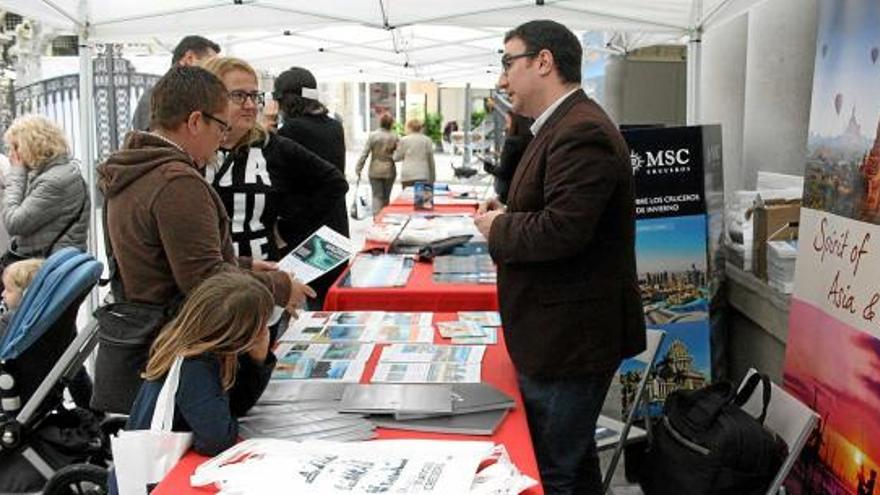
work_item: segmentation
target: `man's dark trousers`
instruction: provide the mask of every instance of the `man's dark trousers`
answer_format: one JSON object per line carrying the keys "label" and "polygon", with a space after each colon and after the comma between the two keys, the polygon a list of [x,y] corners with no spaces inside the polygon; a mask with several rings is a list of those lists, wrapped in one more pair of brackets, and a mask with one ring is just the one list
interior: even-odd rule
{"label": "man's dark trousers", "polygon": [[594,436],[597,420],[615,372],[611,372],[566,378],[538,379],[519,372],[518,377],[545,495],[602,495],[602,478]]}

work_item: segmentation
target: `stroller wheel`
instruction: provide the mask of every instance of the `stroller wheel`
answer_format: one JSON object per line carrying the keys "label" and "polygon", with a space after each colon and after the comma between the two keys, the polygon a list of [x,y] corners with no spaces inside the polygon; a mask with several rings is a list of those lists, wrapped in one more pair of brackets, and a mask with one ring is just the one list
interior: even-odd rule
{"label": "stroller wheel", "polygon": [[103,495],[108,493],[107,486],[107,470],[91,464],[75,464],[65,467],[56,472],[48,481],[43,490],[43,495]]}

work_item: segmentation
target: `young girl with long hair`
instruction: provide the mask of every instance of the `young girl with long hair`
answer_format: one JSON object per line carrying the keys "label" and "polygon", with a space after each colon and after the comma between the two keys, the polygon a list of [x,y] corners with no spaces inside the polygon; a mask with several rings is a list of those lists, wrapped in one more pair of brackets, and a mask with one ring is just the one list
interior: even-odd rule
{"label": "young girl with long hair", "polygon": [[269,350],[268,320],[273,308],[273,299],[267,288],[250,275],[238,273],[220,273],[208,279],[192,293],[175,319],[164,328],[152,346],[144,377],[145,381],[135,401],[129,420],[130,429],[148,428],[157,397],[165,376],[178,355],[184,358],[176,400],[175,431],[193,431],[193,446],[196,451],[208,455],[214,455],[233,445],[237,437],[237,417],[244,414],[257,400],[267,384],[275,364],[275,357]]}
{"label": "young girl with long hair", "polygon": [[[191,293],[174,319],[163,328],[151,347],[149,360],[143,375],[144,381],[134,402],[125,430],[149,429],[158,397],[166,376],[177,358],[183,358],[175,401],[173,431],[193,433],[192,449],[204,455],[213,456],[232,446],[238,437],[238,418],[253,406],[266,387],[276,361],[269,349],[269,333],[267,323],[273,308],[273,297],[266,287],[249,274],[224,272],[207,279]],[[115,477],[111,475],[110,482],[111,493],[116,493]]]}

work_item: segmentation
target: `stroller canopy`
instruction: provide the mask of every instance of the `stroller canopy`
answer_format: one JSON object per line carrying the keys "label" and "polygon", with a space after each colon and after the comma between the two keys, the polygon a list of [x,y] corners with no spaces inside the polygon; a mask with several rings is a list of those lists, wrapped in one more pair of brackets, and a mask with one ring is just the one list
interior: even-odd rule
{"label": "stroller canopy", "polygon": [[12,318],[7,332],[0,341],[0,360],[14,359],[26,350],[44,334],[74,300],[89,290],[97,283],[103,268],[101,263],[88,253],[84,253],[75,248],[69,247],[57,251],[45,261],[34,280],[26,290],[22,301]]}

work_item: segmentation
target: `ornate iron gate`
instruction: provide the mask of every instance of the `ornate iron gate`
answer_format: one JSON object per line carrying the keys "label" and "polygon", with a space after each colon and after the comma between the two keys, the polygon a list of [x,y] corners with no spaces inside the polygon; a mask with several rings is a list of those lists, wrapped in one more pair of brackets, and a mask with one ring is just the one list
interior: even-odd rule
{"label": "ornate iron gate", "polygon": [[[115,55],[120,51],[116,45],[103,45],[98,47],[99,55],[94,61],[94,104],[96,147],[95,151],[96,163],[103,161],[110,153],[120,147],[126,134],[131,128],[132,117],[138,101],[146,89],[152,86],[161,76],[137,73],[129,61]],[[82,158],[80,135],[79,106],[79,74],[71,74],[41,81],[15,90],[14,101],[14,112],[16,116],[31,113],[40,114],[58,123],[67,133],[74,156]]]}

